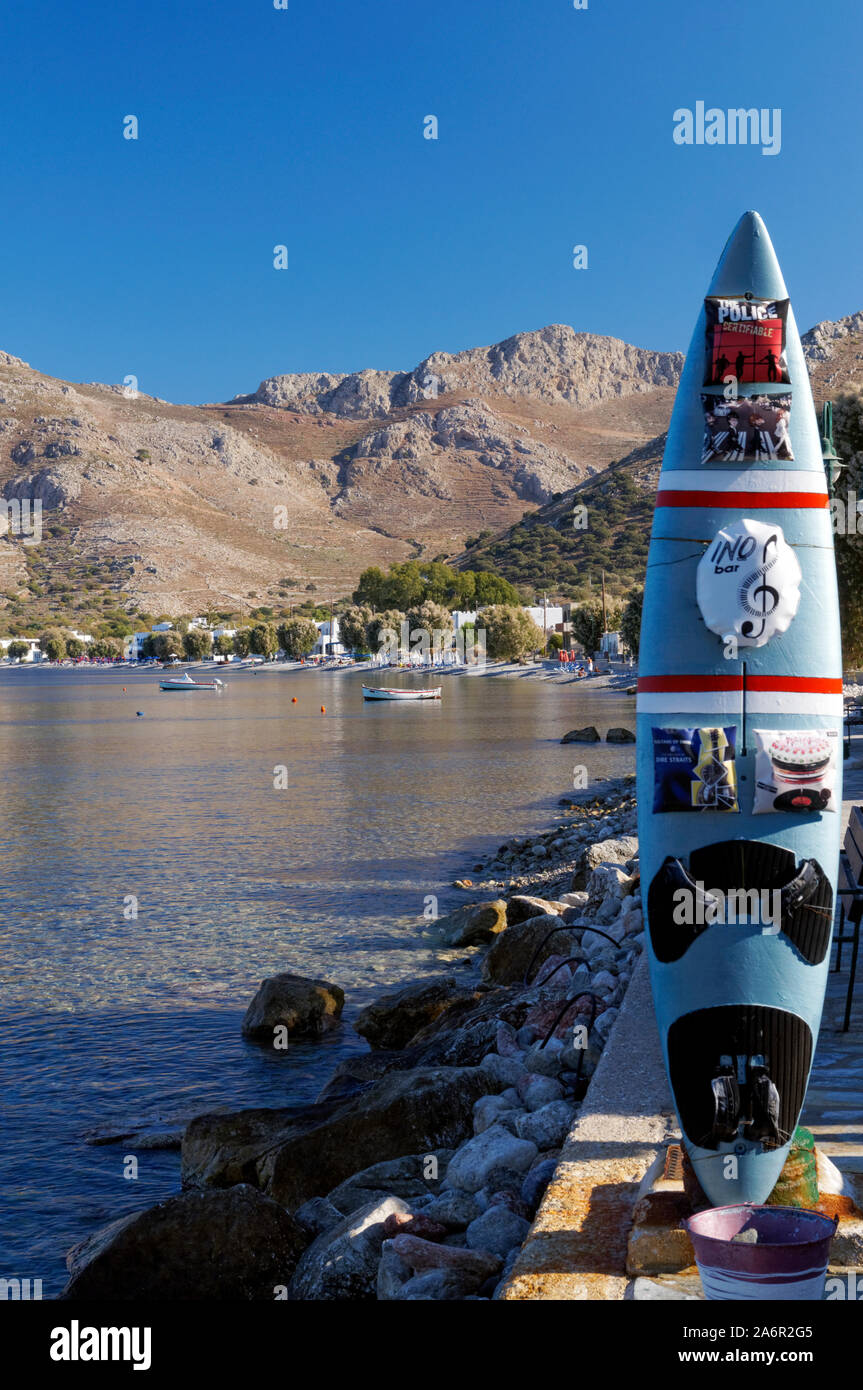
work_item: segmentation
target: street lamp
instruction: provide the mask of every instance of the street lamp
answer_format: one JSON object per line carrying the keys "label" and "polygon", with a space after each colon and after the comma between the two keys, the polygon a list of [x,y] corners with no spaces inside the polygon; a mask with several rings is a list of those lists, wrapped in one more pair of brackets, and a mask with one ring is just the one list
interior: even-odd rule
{"label": "street lamp", "polygon": [[822,408],[821,427],[821,444],[823,461],[828,483],[828,492],[833,497],[835,489],[843,465],[841,460],[835,451],[833,439],[833,416],[832,405],[831,401],[825,401]]}

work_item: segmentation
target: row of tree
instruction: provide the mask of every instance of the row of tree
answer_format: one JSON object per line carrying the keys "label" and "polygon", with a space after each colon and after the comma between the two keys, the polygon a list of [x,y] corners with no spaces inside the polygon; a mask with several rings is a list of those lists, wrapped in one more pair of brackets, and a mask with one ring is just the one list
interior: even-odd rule
{"label": "row of tree", "polygon": [[214,653],[223,656],[235,655],[241,657],[260,655],[266,658],[273,658],[280,648],[291,658],[298,659],[308,654],[318,642],[319,630],[311,619],[296,617],[279,624],[259,623],[252,626],[238,628],[233,635],[222,633],[214,639],[208,630],[190,626],[184,633],[177,630],[148,634],[142,645],[142,655],[148,659],[166,660],[175,657],[197,660],[205,659]]}
{"label": "row of tree", "polygon": [[[89,658],[113,660],[122,656],[120,644],[115,639],[105,638],[88,643],[61,629],[53,628],[45,631],[38,637],[39,646],[43,656],[52,661],[59,661],[68,658],[75,660],[85,656]],[[8,655],[13,659],[21,659],[29,653],[29,644],[21,641],[15,641],[10,644]]]}
{"label": "row of tree", "polygon": [[[416,642],[416,633],[426,633],[431,638],[440,633],[442,640],[453,634],[454,625],[450,609],[432,600],[426,600],[405,611],[390,609],[374,613],[369,606],[354,606],[340,616],[340,633],[344,645],[351,650],[376,653],[382,650],[387,640],[387,633],[397,634],[400,646],[402,633],[406,629],[409,646]],[[483,608],[479,626],[484,633],[486,655],[493,659],[515,660],[529,652],[541,650],[543,645],[543,633],[519,604],[492,604]],[[459,634],[467,649],[477,641],[476,624],[463,624]]]}
{"label": "row of tree", "polygon": [[457,571],[444,562],[437,560],[427,562],[413,560],[391,565],[386,573],[376,565],[363,571],[352,597],[355,606],[371,608],[375,612],[391,610],[407,612],[429,601],[451,610],[469,611],[481,606],[496,604],[519,604],[521,599],[517,589],[505,579],[494,573],[483,571]]}

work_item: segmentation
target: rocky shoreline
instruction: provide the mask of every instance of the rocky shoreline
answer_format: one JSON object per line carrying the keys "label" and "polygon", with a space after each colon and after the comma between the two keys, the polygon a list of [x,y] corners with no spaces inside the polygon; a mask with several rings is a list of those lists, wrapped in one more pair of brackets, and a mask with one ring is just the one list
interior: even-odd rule
{"label": "rocky shoreline", "polygon": [[[262,1109],[200,1115],[185,1128],[182,1144],[182,1194],[107,1226],[69,1251],[66,1299],[487,1300],[498,1295],[520,1251],[614,1023],[643,944],[633,778],[627,776],[564,800],[555,827],[539,835],[508,842],[482,867],[482,882],[459,881],[471,900],[432,925],[443,950],[453,953],[450,973],[383,994],[362,1012],[354,1025],[371,1049],[342,1061],[314,1104],[304,1110]],[[282,974],[264,982],[245,1016],[244,1035],[263,1046],[284,1047],[290,1038],[337,1026],[345,996],[329,982]]]}

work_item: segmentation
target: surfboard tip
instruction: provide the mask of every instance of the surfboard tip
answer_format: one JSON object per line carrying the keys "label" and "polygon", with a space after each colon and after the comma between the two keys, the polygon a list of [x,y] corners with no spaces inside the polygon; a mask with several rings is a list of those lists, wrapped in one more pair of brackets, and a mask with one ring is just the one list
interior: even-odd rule
{"label": "surfboard tip", "polygon": [[748,294],[757,299],[786,299],[788,295],[783,276],[764,220],[756,210],[747,210],[742,214],[727,241],[708,290],[708,297],[743,297]]}

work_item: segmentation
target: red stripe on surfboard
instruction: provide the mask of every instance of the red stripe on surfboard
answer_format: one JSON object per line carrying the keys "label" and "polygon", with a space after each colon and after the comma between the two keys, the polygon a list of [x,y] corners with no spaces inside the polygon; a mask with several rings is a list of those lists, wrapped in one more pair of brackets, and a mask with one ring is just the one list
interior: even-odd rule
{"label": "red stripe on surfboard", "polygon": [[776,691],[793,693],[800,692],[835,694],[843,694],[843,682],[841,678],[790,677],[785,676],[749,675],[747,679],[747,689],[751,691]]}
{"label": "red stripe on surfboard", "polygon": [[[743,691],[743,674],[724,675],[679,675],[640,677],[637,683],[639,693],[662,692],[666,693]],[[842,678],[837,678],[749,675],[746,684],[747,691],[794,693],[841,694],[843,689]]]}
{"label": "red stripe on surfboard", "polygon": [[745,507],[750,509],[773,508],[798,508],[823,509],[828,507],[829,499],[826,493],[804,492],[775,492],[676,490],[662,489],[657,492],[656,505],[660,507],[726,507],[730,508]]}

